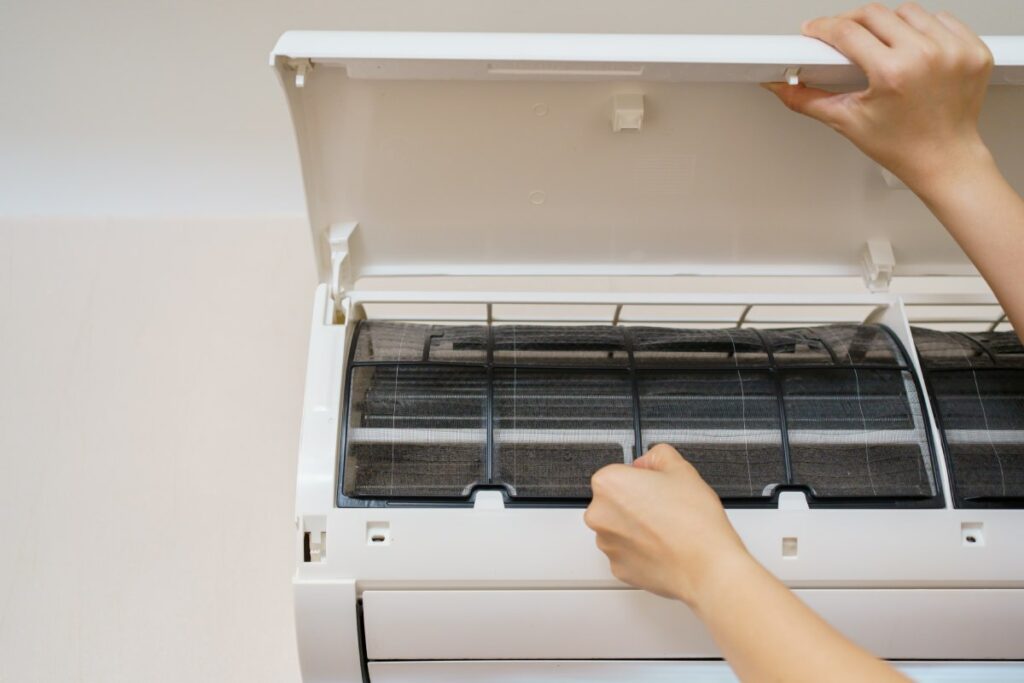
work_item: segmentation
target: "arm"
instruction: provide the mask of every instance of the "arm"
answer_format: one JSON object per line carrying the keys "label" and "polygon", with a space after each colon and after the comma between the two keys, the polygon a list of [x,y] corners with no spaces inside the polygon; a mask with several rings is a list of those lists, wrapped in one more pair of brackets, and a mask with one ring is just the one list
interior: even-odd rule
{"label": "arm", "polygon": [[1024,201],[1002,176],[979,134],[977,124],[993,60],[988,48],[968,27],[947,13],[930,14],[912,2],[893,11],[874,3],[844,15],[814,20],[803,25],[804,33],[835,46],[866,72],[870,85],[863,91],[837,94],[814,88],[777,83],[765,84],[790,108],[820,121],[840,132],[871,158],[894,173],[921,198],[968,255],[993,290],[1018,333],[1024,340],[1024,279],[1018,273],[1024,261]]}
{"label": "arm", "polygon": [[733,529],[715,492],[703,481],[695,469],[669,446],[657,446],[632,465],[610,465],[595,473],[592,482],[594,497],[585,514],[585,523],[597,532],[597,546],[609,556],[612,573],[623,581],[666,597],[683,600],[702,620],[741,681],[785,681],[789,683],[904,682],[908,679],[838,633],[752,558]]}

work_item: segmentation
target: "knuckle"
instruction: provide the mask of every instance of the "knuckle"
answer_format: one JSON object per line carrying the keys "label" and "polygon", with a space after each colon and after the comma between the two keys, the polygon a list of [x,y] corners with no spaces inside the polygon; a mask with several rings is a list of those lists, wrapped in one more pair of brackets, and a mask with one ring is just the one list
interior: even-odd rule
{"label": "knuckle", "polygon": [[889,9],[880,3],[876,2],[872,2],[864,6],[861,10],[865,16],[872,17],[887,15],[890,11]]}
{"label": "knuckle", "polygon": [[877,69],[876,74],[876,84],[887,89],[898,89],[905,77],[905,68],[901,63],[894,61],[890,61],[880,65]]}
{"label": "knuckle", "polygon": [[833,29],[834,36],[839,40],[848,40],[854,37],[854,35],[859,31],[859,25],[851,19],[839,19],[836,23]]}
{"label": "knuckle", "polygon": [[918,55],[923,62],[928,65],[935,65],[942,61],[945,56],[942,49],[937,45],[930,41],[924,41],[918,47]]}
{"label": "knuckle", "polygon": [[982,45],[969,53],[968,60],[969,66],[978,71],[986,71],[994,65],[994,58],[987,46]]}
{"label": "knuckle", "polygon": [[619,486],[622,478],[623,470],[628,470],[628,466],[621,464],[612,464],[604,467],[595,472],[591,477],[591,488],[595,496],[610,497]]}
{"label": "knuckle", "polygon": [[987,47],[972,47],[974,46],[963,49],[959,49],[950,57],[951,61],[949,66],[970,75],[981,75],[988,71],[993,65],[993,59],[991,54]]}
{"label": "knuckle", "polygon": [[607,490],[615,473],[608,467],[604,467],[596,471],[591,477],[591,487],[595,493],[601,493]]}
{"label": "knuckle", "polygon": [[676,452],[674,448],[668,444],[664,443],[657,443],[649,450],[653,453],[657,455],[667,455]]}

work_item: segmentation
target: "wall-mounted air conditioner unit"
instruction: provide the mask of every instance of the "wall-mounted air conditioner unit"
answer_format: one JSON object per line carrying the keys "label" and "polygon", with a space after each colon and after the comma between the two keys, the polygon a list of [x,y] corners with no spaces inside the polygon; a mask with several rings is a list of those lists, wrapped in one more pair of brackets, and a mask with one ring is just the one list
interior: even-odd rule
{"label": "wall-mounted air conditioner unit", "polygon": [[[582,520],[592,472],[608,462],[629,462],[655,442],[676,444],[720,494],[734,525],[753,554],[841,631],[923,680],[1021,680],[1024,638],[1024,354],[989,293],[949,293],[944,281],[976,286],[976,272],[919,201],[833,132],[788,112],[754,84],[783,78],[847,88],[863,78],[841,55],[801,37],[336,33],[294,32],[283,35],[274,53],[297,131],[321,284],[315,295],[298,473],[295,596],[300,659],[306,681],[733,680],[712,641],[687,608],[617,583]],[[1003,86],[1024,83],[1024,37],[987,38],[997,61],[982,130],[1012,182],[1024,186],[1024,89]]]}

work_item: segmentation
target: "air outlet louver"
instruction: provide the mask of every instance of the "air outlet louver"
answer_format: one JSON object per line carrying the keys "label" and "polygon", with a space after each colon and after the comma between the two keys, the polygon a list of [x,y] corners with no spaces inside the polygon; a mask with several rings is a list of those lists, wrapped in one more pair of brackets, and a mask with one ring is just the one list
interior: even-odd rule
{"label": "air outlet louver", "polygon": [[913,329],[915,342],[935,408],[938,425],[943,436],[955,502],[959,507],[1024,507],[1024,347],[1014,332],[964,333]]}
{"label": "air outlet louver", "polygon": [[920,397],[899,346],[884,327],[844,325],[787,330],[690,330],[651,327],[508,325],[453,326],[374,321],[358,325],[347,390],[341,505],[381,502],[416,504],[467,504],[474,488],[501,488],[512,504],[584,504],[590,495],[589,477],[606,463],[626,463],[656,443],[672,443],[690,460],[729,505],[769,504],[777,490],[802,489],[816,505],[938,505],[932,455],[926,434]]}

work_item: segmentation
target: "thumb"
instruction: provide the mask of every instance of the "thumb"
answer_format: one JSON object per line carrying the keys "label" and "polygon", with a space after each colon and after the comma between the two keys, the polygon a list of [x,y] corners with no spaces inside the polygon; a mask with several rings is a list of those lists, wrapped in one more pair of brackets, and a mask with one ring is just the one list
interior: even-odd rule
{"label": "thumb", "polygon": [[680,453],[674,448],[666,444],[660,444],[653,447],[642,456],[633,462],[633,466],[645,469],[664,472],[669,471],[685,464],[686,462]]}
{"label": "thumb", "polygon": [[838,113],[834,105],[842,95],[802,85],[792,85],[780,82],[761,83],[761,86],[775,94],[789,109],[808,116],[827,124],[834,124]]}

